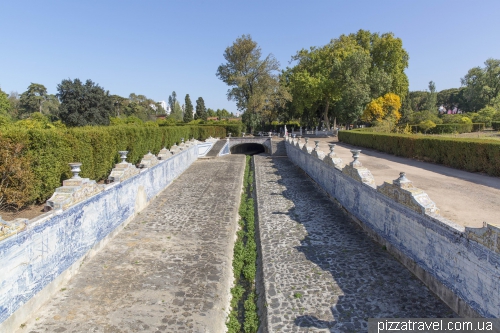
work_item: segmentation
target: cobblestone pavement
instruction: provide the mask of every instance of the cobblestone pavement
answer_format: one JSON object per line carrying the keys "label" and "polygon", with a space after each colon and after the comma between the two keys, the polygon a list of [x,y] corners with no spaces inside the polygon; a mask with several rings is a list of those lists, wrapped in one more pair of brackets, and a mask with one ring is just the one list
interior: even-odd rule
{"label": "cobblestone pavement", "polygon": [[255,156],[255,173],[263,274],[266,295],[265,308],[269,332],[367,332],[367,318],[403,318],[452,317],[456,315],[405,268],[351,222],[346,214],[335,204],[297,167],[286,158],[271,158],[264,156]]}
{"label": "cobblestone pavement", "polygon": [[237,223],[237,211],[240,199],[245,163],[245,155],[232,155],[221,158],[196,162],[176,180],[133,220],[93,258],[89,262],[85,262],[76,276],[22,328],[17,332],[107,332],[223,332],[229,299],[229,291],[232,280],[232,253]]}

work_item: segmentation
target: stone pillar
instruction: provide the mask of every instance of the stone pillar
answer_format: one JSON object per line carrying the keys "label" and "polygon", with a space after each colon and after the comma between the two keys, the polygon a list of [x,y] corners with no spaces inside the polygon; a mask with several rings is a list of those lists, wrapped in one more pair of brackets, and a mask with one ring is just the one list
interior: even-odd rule
{"label": "stone pillar", "polygon": [[154,166],[158,164],[159,161],[158,158],[149,151],[143,158],[140,163],[140,167],[143,168],[149,168]]}
{"label": "stone pillar", "polygon": [[435,204],[424,191],[415,187],[411,181],[406,178],[405,172],[401,172],[399,177],[391,183],[386,182],[377,188],[377,191],[383,194],[401,204],[423,215],[428,214],[439,214],[439,210]]}
{"label": "stone pillar", "polygon": [[172,152],[171,152],[165,147],[162,149],[161,149],[158,155],[158,159],[161,160],[165,160],[171,156],[172,156]]}
{"label": "stone pillar", "polygon": [[126,157],[129,151],[120,151],[121,159],[122,157],[122,162],[115,165],[115,168],[111,172],[108,180],[112,182],[121,182],[135,175],[139,174],[140,170],[130,163],[126,162]]}
{"label": "stone pillar", "polygon": [[56,209],[67,209],[68,207],[86,199],[100,192],[104,189],[104,185],[100,185],[96,184],[95,180],[91,180],[87,178],[82,178],[78,175],[81,171],[80,167],[83,163],[75,162],[73,163],[69,163],[73,177],[63,181],[63,186],[56,189],[54,193],[48,201],[47,199],[45,210]]}
{"label": "stone pillar", "polygon": [[350,150],[353,156],[354,160],[343,168],[342,171],[344,173],[356,180],[362,182],[362,183],[374,188],[376,188],[374,178],[370,171],[366,168],[362,166],[361,162],[358,160],[360,155],[361,150],[352,149],[354,150]]}
{"label": "stone pillar", "polygon": [[329,144],[330,152],[327,157],[325,157],[323,161],[329,165],[330,165],[340,170],[342,170],[343,167],[344,169],[344,164],[342,160],[342,159],[339,158],[334,151],[336,144]]}

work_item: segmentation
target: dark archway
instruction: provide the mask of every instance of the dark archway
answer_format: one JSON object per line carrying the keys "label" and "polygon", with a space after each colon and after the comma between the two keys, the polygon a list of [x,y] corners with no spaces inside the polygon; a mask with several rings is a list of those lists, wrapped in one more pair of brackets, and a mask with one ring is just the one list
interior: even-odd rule
{"label": "dark archway", "polygon": [[244,143],[242,144],[236,145],[230,148],[231,155],[232,154],[240,154],[253,155],[266,152],[266,148],[264,145],[256,143]]}

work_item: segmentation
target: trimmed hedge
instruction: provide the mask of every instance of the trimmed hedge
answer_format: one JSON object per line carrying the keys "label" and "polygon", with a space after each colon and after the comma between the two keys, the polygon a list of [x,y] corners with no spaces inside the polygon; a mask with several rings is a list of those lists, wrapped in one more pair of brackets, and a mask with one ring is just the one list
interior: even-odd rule
{"label": "trimmed hedge", "polygon": [[484,123],[473,123],[472,132],[477,132],[485,130],[486,126],[486,124]]}
{"label": "trimmed hedge", "polygon": [[493,130],[500,131],[500,121],[492,121],[492,126]]}
{"label": "trimmed hedge", "polygon": [[[99,181],[107,178],[115,163],[119,162],[118,150],[129,150],[127,161],[136,164],[149,150],[156,155],[163,146],[170,147],[175,143],[179,143],[181,138],[188,139],[192,137],[202,140],[210,136],[215,137],[226,137],[226,128],[215,126],[171,126],[167,127],[120,125],[119,126],[87,127],[63,129],[21,129],[14,127],[2,128],[0,134],[0,148],[15,144],[22,147],[22,151],[16,155],[13,150],[4,152],[9,159],[4,164],[12,163],[16,159],[22,158],[26,168],[33,173],[30,191],[23,196],[15,199],[10,198],[5,185],[0,187],[0,202],[17,202],[17,208],[36,202],[40,203],[46,201],[52,194],[57,187],[61,186],[63,180],[72,177],[68,163],[73,162],[82,162],[81,176]],[[17,180],[12,177],[11,186],[22,180]]]}
{"label": "trimmed hedge", "polygon": [[417,159],[444,165],[471,172],[483,172],[493,176],[500,176],[500,141],[494,140],[445,138],[441,137],[423,137],[415,135],[391,134],[368,132],[361,132],[355,130],[351,131],[340,131],[338,135],[339,141],[358,146],[369,148],[404,157]]}

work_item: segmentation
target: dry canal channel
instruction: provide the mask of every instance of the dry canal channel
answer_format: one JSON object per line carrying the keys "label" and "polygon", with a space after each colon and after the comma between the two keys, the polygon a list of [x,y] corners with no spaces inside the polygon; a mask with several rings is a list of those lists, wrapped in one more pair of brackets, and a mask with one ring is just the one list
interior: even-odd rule
{"label": "dry canal channel", "polygon": [[[229,312],[230,293],[233,282],[233,246],[240,226],[238,214],[245,168],[245,156],[236,154],[214,159],[197,161],[172,184],[100,252],[81,267],[80,272],[24,325],[17,331],[30,333],[59,332],[222,332],[227,330],[225,322]],[[286,158],[255,155],[253,161],[255,176],[255,191],[246,191],[249,197],[254,196],[257,208],[256,230],[258,255],[257,287],[261,332],[366,332],[368,318],[417,317],[455,317],[454,313],[387,252],[357,228],[345,213],[299,169]]]}

